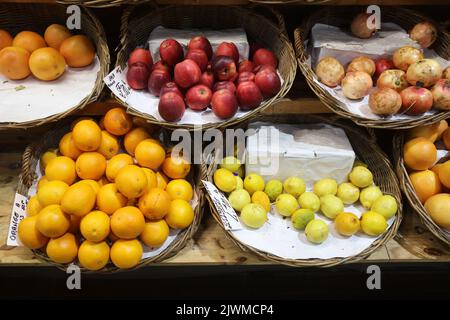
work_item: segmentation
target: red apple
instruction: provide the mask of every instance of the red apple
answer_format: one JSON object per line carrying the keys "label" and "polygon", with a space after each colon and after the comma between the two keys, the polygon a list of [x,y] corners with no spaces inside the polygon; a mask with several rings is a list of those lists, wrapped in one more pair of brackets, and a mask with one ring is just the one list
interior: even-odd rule
{"label": "red apple", "polygon": [[236,94],[239,104],[240,110],[250,110],[254,109],[260,105],[263,99],[261,92],[254,82],[250,81],[246,81],[239,84],[237,88]]}
{"label": "red apple", "polygon": [[160,56],[162,61],[166,63],[170,66],[173,66],[182,61],[184,56],[183,49],[180,43],[173,39],[165,39],[160,45]]}
{"label": "red apple", "polygon": [[231,42],[221,42],[216,49],[215,54],[215,56],[226,56],[231,57],[234,61],[236,65],[238,64],[239,60],[239,53],[237,48],[235,44]]}
{"label": "red apple", "polygon": [[207,68],[207,69],[202,75],[200,79],[200,84],[203,84],[212,89],[214,84],[214,76],[212,72],[211,68]]}
{"label": "red apple", "polygon": [[191,109],[200,111],[206,109],[210,103],[212,97],[212,93],[211,89],[204,85],[199,84],[193,87],[188,90],[186,94],[186,103]]}
{"label": "red apple", "polygon": [[160,96],[162,96],[166,93],[169,92],[173,92],[179,94],[183,99],[183,95],[182,93],[178,87],[175,82],[168,82],[162,85],[160,92]]}
{"label": "red apple", "polygon": [[276,68],[272,67],[274,66],[266,65],[259,65],[254,68],[253,73],[255,74],[261,71],[268,71],[276,73]]}
{"label": "red apple", "polygon": [[227,119],[233,117],[236,113],[238,108],[238,104],[236,99],[235,94],[225,89],[224,89],[214,92],[211,101],[212,111],[218,118],[223,119]]}
{"label": "red apple", "polygon": [[250,49],[249,56],[252,57],[253,57],[254,54],[258,49],[263,48],[259,43],[254,42],[250,44]]}
{"label": "red apple", "polygon": [[128,66],[130,66],[136,63],[142,63],[149,69],[147,70],[151,70],[153,64],[153,60],[151,56],[150,51],[142,48],[136,48],[136,49],[132,51],[129,57],[128,62]]}
{"label": "red apple", "polygon": [[181,96],[176,93],[172,92],[168,92],[161,96],[159,103],[158,108],[159,113],[163,119],[170,122],[174,122],[179,121],[182,117],[185,111],[185,104]]}
{"label": "red apple", "polygon": [[141,90],[147,88],[148,80],[150,75],[149,70],[146,65],[140,62],[136,62],[135,64],[129,65],[126,76],[127,82],[130,87],[136,90]]}
{"label": "red apple", "polygon": [[185,59],[190,59],[197,63],[197,64],[202,72],[206,70],[208,63],[208,58],[206,54],[203,50],[199,49],[190,49],[187,53]]}
{"label": "red apple", "polygon": [[237,77],[238,73],[237,75],[236,65],[232,58],[228,56],[217,56],[213,59],[212,64],[212,70],[216,81],[234,81]]}
{"label": "red apple", "polygon": [[159,61],[154,64],[153,65],[151,69],[152,73],[155,70],[160,69],[165,70],[170,73],[170,68],[167,64],[160,60],[161,61]]}
{"label": "red apple", "polygon": [[252,72],[246,72],[248,71],[240,73],[239,72],[238,80],[237,78],[237,83],[238,85],[243,82],[250,81],[254,82],[255,80],[255,74]]}
{"label": "red apple", "polygon": [[374,77],[376,80],[380,76],[383,71],[390,69],[395,69],[395,67],[393,61],[389,59],[382,58],[375,60],[375,70]]}
{"label": "red apple", "polygon": [[256,50],[253,56],[253,62],[255,66],[264,65],[269,65],[275,68],[277,67],[278,62],[277,58],[273,53],[273,52],[269,50],[264,48],[259,48],[261,49]]}
{"label": "red apple", "polygon": [[213,92],[215,92],[223,89],[228,90],[232,93],[234,94],[236,91],[236,87],[234,83],[230,81],[219,81],[221,82],[216,82],[213,87]]}
{"label": "red apple", "polygon": [[238,73],[247,72],[253,72],[254,66],[253,62],[252,62],[249,60],[244,60],[239,63],[238,72]]}
{"label": "red apple", "polygon": [[405,112],[406,114],[413,115],[417,115],[422,114],[428,111],[432,108],[433,104],[433,95],[428,89],[420,87],[411,86],[401,91],[402,105],[401,112]]}
{"label": "red apple", "polygon": [[187,59],[175,65],[174,74],[174,80],[176,84],[182,88],[188,88],[196,84],[200,81],[201,71],[198,65],[192,60]]}
{"label": "red apple", "polygon": [[212,47],[209,41],[206,37],[202,36],[196,36],[189,41],[188,48],[189,50],[194,49],[199,49],[203,50],[206,54],[209,61],[212,57]]}
{"label": "red apple", "polygon": [[160,94],[161,89],[164,84],[171,81],[171,77],[169,72],[167,70],[161,69],[155,69],[150,75],[148,82],[148,88],[149,92],[156,96],[159,96]]}
{"label": "red apple", "polygon": [[276,95],[279,91],[281,87],[281,82],[279,77],[277,73],[270,71],[266,70],[266,71],[263,70],[258,72],[255,77],[255,84],[257,85],[265,99],[273,96]]}

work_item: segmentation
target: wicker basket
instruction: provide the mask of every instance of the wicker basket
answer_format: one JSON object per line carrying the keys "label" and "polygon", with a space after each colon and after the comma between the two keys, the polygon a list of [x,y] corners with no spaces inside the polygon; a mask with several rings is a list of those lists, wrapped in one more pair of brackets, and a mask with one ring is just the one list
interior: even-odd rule
{"label": "wicker basket", "polygon": [[[306,79],[309,85],[323,103],[336,113],[352,120],[359,125],[367,127],[390,129],[404,129],[439,121],[450,116],[450,112],[438,112],[432,115],[419,116],[413,119],[394,120],[386,119],[373,120],[362,117],[349,112],[344,104],[332,96],[313,80],[318,78],[308,62],[308,54],[304,46],[304,42],[308,39],[310,31],[316,23],[322,23],[337,26],[347,26],[356,13],[361,11],[361,9],[349,7],[339,8],[332,7],[320,10],[314,14],[301,26],[295,29],[294,34],[296,51],[299,67]],[[399,25],[406,30],[410,30],[416,23],[429,19],[414,11],[398,7],[383,7],[381,12],[382,22],[393,22]],[[435,50],[440,56],[448,60],[450,59],[450,34],[439,28],[437,39],[431,48]]]}
{"label": "wicker basket", "polygon": [[409,175],[403,160],[404,133],[399,133],[395,135],[393,142],[393,150],[396,168],[397,175],[400,183],[400,186],[407,198],[409,203],[416,213],[417,212],[424,224],[435,236],[444,242],[448,245],[450,245],[450,233],[444,231],[431,219],[426,210],[424,206],[419,199],[416,194],[413,186],[409,177]]}
{"label": "wicker basket", "polygon": [[[71,108],[61,113],[44,118],[30,121],[15,123],[10,123],[0,122],[0,130],[5,129],[14,128],[25,129],[61,119],[77,110],[81,109],[87,104],[97,100],[104,86],[103,79],[107,74],[109,70],[110,60],[110,56],[105,34],[102,25],[97,19],[88,9],[81,8],[81,32],[91,38],[96,47],[97,55],[100,61],[100,69],[97,75],[95,84],[90,95]],[[34,4],[28,3],[24,4],[6,3],[0,4],[0,16],[4,19],[1,19],[0,28],[6,29],[14,34],[24,30],[31,30],[43,34],[47,26],[54,23],[60,23],[64,25],[68,16],[66,12],[66,6],[55,4]]]}
{"label": "wicker basket", "polygon": [[[49,132],[41,139],[33,143],[26,148],[22,158],[22,170],[19,179],[17,192],[23,195],[27,195],[30,188],[33,184],[37,177],[36,168],[41,154],[50,148],[55,148],[63,135],[69,131],[70,123]],[[201,181],[205,179],[202,175],[204,171],[200,170],[200,165],[193,165],[191,170],[193,171],[194,191],[198,198],[198,203],[194,210],[195,215],[193,223],[187,228],[179,232],[175,240],[163,251],[155,256],[143,259],[140,262],[134,269],[144,266],[151,263],[157,263],[176,255],[186,244],[196,232],[200,224],[203,215],[204,199],[203,193],[200,189]],[[38,259],[44,262],[55,266],[61,269],[65,270],[68,265],[56,263],[50,260],[44,252],[40,250],[32,250]],[[119,270],[110,262],[106,267],[96,272],[111,272]],[[168,137],[168,132],[164,131],[161,133],[164,137]],[[91,272],[83,268],[82,271]]]}
{"label": "wicker basket", "polygon": [[[277,22],[276,24],[254,10],[233,6],[170,6],[159,9],[152,10],[152,5],[143,5],[137,7],[133,7],[126,11],[122,18],[121,47],[117,59],[117,66],[125,66],[130,52],[136,47],[146,43],[152,30],[159,25],[169,28],[181,29],[192,28],[220,29],[238,27],[243,27],[246,31],[248,36],[274,52],[279,60],[279,71],[284,81],[280,91],[277,95],[265,101],[256,109],[248,112],[240,118],[234,118],[222,122],[202,124],[202,129],[232,125],[253,117],[282,97],[289,91],[296,74],[296,63],[294,51],[286,35],[283,18],[272,10],[267,13],[271,15],[275,14]],[[125,104],[129,113],[144,117],[151,123],[155,123],[170,128],[184,128],[190,130],[194,129],[194,125],[162,122],[150,116],[141,113],[129,105]]]}
{"label": "wicker basket", "polygon": [[[396,199],[399,206],[398,212],[392,225],[381,237],[376,240],[368,247],[356,255],[343,258],[319,259],[315,258],[309,259],[285,259],[275,255],[256,249],[241,242],[230,231],[226,230],[214,204],[208,194],[205,195],[210,205],[211,212],[214,218],[233,242],[243,250],[252,252],[262,258],[286,265],[297,266],[310,266],[329,267],[345,263],[355,262],[368,256],[395,236],[402,220],[402,204],[400,191],[397,178],[387,157],[376,144],[372,135],[368,132],[355,126],[350,122],[335,116],[303,115],[293,115],[271,116],[260,116],[257,121],[263,121],[275,123],[328,123],[344,129],[358,158],[368,165],[373,174],[375,183],[379,186],[383,193],[392,195]],[[203,165],[208,181],[213,182],[213,175],[216,168],[216,164],[212,164],[208,166]],[[239,126],[246,126],[246,123]]]}

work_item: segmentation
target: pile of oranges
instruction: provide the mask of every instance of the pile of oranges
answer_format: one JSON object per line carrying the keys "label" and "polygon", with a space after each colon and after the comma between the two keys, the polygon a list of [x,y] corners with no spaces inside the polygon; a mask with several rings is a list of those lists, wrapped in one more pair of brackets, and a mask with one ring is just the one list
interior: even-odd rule
{"label": "pile of oranges", "polygon": [[45,31],[44,36],[32,31],[21,31],[13,38],[8,31],[0,29],[0,73],[11,80],[19,80],[24,79],[32,74],[38,79],[45,81],[51,81],[56,79],[63,75],[65,71],[66,65],[76,68],[88,66],[94,61],[95,55],[95,48],[89,38],[84,35],[73,35],[65,26],[57,24],[52,24]]}
{"label": "pile of oranges", "polygon": [[191,163],[180,155],[174,155],[155,139],[142,127],[134,127],[132,119],[122,108],[113,108],[106,113],[99,123],[89,118],[80,118],[73,123],[71,132],[66,133],[59,142],[59,148],[46,151],[40,158],[41,170],[45,173],[39,181],[37,187],[37,194],[30,198],[27,208],[27,217],[20,222],[18,230],[19,238],[24,245],[32,249],[42,249],[53,262],[65,264],[78,259],[80,265],[90,270],[99,270],[106,266],[110,259],[115,266],[126,269],[136,266],[142,258],[143,250],[141,243],[153,248],[163,245],[169,235],[170,229],[185,229],[194,221],[194,211],[190,203],[194,195],[192,185],[185,179],[191,170]]}
{"label": "pile of oranges", "polygon": [[450,150],[450,129],[446,121],[443,120],[437,123],[421,127],[415,128],[409,131],[407,141],[404,146],[403,153],[404,162],[409,171],[409,177],[418,198],[425,208],[431,218],[436,224],[445,229],[450,230],[450,160],[438,163],[438,153],[436,144],[441,144],[443,149]]}

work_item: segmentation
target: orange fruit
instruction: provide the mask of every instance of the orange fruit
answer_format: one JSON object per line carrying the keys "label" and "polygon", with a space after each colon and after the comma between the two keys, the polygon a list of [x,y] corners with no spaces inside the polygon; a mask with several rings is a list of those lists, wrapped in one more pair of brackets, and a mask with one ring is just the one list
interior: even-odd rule
{"label": "orange fruit", "polygon": [[141,233],[140,238],[143,243],[147,246],[153,248],[160,247],[167,239],[169,235],[169,227],[164,219],[153,221],[146,221],[144,231]]}
{"label": "orange fruit", "polygon": [[98,152],[84,152],[77,158],[76,163],[76,171],[78,175],[81,179],[85,179],[98,180],[105,174],[106,166],[107,165],[106,160],[104,156]]}
{"label": "orange fruit", "polygon": [[124,167],[127,165],[133,165],[134,162],[132,157],[127,154],[123,153],[112,157],[107,163],[106,172],[106,176],[109,181],[114,182],[118,172]]}
{"label": "orange fruit", "polygon": [[126,240],[120,239],[115,241],[111,248],[111,259],[114,265],[122,269],[128,269],[133,267],[137,265],[140,261],[143,253],[143,249],[141,243],[137,240]]}
{"label": "orange fruit", "polygon": [[193,189],[190,183],[187,181],[183,179],[176,179],[169,182],[165,190],[168,192],[172,199],[182,199],[188,201],[192,200],[193,196]]}
{"label": "orange fruit", "polygon": [[97,150],[100,146],[102,139],[101,129],[100,128],[95,121],[91,120],[80,120],[74,127],[72,131],[72,136],[77,147],[78,148],[83,151],[93,151]]}
{"label": "orange fruit", "polygon": [[68,38],[72,36],[71,32],[64,26],[59,24],[52,24],[46,28],[44,35],[44,38],[49,47],[51,47],[57,50],[59,50],[60,47],[63,41]]}
{"label": "orange fruit", "polygon": [[41,80],[46,81],[50,81],[55,80],[61,76],[62,76],[65,71],[66,64],[64,58],[55,48],[46,47],[35,50],[31,55],[29,61],[29,66],[32,73],[35,77]]}
{"label": "orange fruit", "polygon": [[450,188],[450,160],[440,164],[438,168],[438,174],[440,182],[447,188]]}
{"label": "orange fruit", "polygon": [[423,137],[434,143],[435,141],[439,140],[443,133],[448,127],[447,121],[445,120],[440,120],[442,121],[438,122],[428,125],[421,126],[408,130],[407,136],[409,140],[413,138],[419,137]]}
{"label": "orange fruit", "polygon": [[161,172],[157,172],[156,174],[157,182],[157,188],[165,190],[168,183],[169,183],[169,179],[165,174]]}
{"label": "orange fruit", "polygon": [[0,52],[0,73],[9,79],[14,80],[19,80],[27,78],[31,73],[28,62],[30,58],[30,53],[26,50],[22,48],[16,47],[4,47]]}
{"label": "orange fruit", "polygon": [[49,181],[45,175],[41,177],[38,182],[37,187],[38,190],[44,186],[48,181],[49,183]]}
{"label": "orange fruit", "polygon": [[85,183],[75,183],[74,185],[70,186],[64,194],[61,203],[61,208],[65,213],[78,216],[84,216],[90,212],[94,208],[95,204],[96,198],[95,192],[91,186]]}
{"label": "orange fruit", "polygon": [[50,161],[58,156],[58,149],[49,149],[41,155],[40,160],[40,168],[42,172],[45,172],[45,168]]}
{"label": "orange fruit", "polygon": [[111,218],[111,231],[118,237],[122,239],[133,239],[137,237],[141,234],[144,229],[145,223],[144,215],[142,213],[138,208],[131,206],[126,206],[115,211]]}
{"label": "orange fruit", "polygon": [[97,195],[97,201],[96,201],[98,209],[110,215],[111,215],[117,210],[127,205],[127,198],[120,193],[114,183],[110,183],[101,187]]}
{"label": "orange fruit", "polygon": [[407,142],[404,146],[403,151],[404,161],[407,167],[414,170],[424,170],[428,169],[432,167],[436,161],[437,157],[437,150],[434,144],[427,139],[422,137],[418,137],[411,140]]}
{"label": "orange fruit", "polygon": [[184,200],[180,199],[174,199],[170,204],[169,210],[165,218],[166,221],[169,226],[174,229],[183,229],[189,226],[193,222],[194,218],[194,212],[192,208],[188,202]]}
{"label": "orange fruit", "polygon": [[82,217],[73,215],[70,215],[70,226],[68,230],[68,232],[74,234],[78,234],[79,230],[79,228]]}
{"label": "orange fruit", "polygon": [[109,110],[104,117],[104,125],[106,130],[110,133],[114,135],[120,136],[124,135],[129,132],[132,128],[133,124],[131,116],[127,114],[125,110],[121,107],[117,107]]}
{"label": "orange fruit", "polygon": [[437,194],[431,197],[427,200],[425,204],[425,208],[433,221],[440,227],[450,231],[450,194],[444,193],[440,193],[442,194]]}
{"label": "orange fruit", "polygon": [[36,32],[28,31],[22,31],[15,36],[13,40],[13,46],[22,48],[26,50],[30,53],[32,53],[37,49],[46,47],[47,45],[43,37],[37,33]]}
{"label": "orange fruit", "polygon": [[162,219],[168,213],[170,205],[171,199],[169,193],[161,189],[153,188],[147,192],[139,199],[138,206],[146,218],[153,220]]}
{"label": "orange fruit", "polygon": [[72,129],[74,128],[76,124],[83,120],[90,120],[95,122],[95,119],[91,117],[87,116],[82,116],[84,117],[79,117],[75,119],[75,120],[71,122],[70,130],[74,130]]}
{"label": "orange fruit", "polygon": [[46,250],[48,257],[53,261],[57,263],[67,264],[73,261],[77,257],[78,251],[78,244],[76,239],[74,235],[70,233],[67,233],[62,236],[58,238],[54,238],[49,240]]}
{"label": "orange fruit", "polygon": [[45,169],[45,175],[49,181],[58,180],[63,181],[69,185],[70,185],[76,180],[76,176],[75,163],[71,158],[63,156],[59,156],[49,161]]}
{"label": "orange fruit", "polygon": [[163,172],[169,177],[173,179],[181,179],[185,178],[188,174],[190,170],[190,164],[187,160],[182,157],[174,156],[168,156],[164,161],[162,168]]}
{"label": "orange fruit", "polygon": [[28,201],[27,207],[26,208],[27,216],[34,216],[38,214],[43,208],[43,207],[40,203],[38,198],[37,195],[33,195]]}
{"label": "orange fruit", "polygon": [[119,170],[115,178],[115,182],[118,189],[123,195],[130,199],[134,198],[138,198],[143,195],[147,188],[148,184],[147,178],[145,172],[139,167],[135,165],[127,165]]}
{"label": "orange fruit", "polygon": [[443,132],[442,137],[443,141],[445,146],[447,150],[450,150],[450,128],[448,128]]}
{"label": "orange fruit", "polygon": [[157,180],[155,172],[150,169],[146,168],[142,168],[147,178],[147,186],[146,190],[149,190],[157,187]]}
{"label": "orange fruit", "polygon": [[120,148],[118,139],[114,136],[104,130],[102,130],[102,137],[100,146],[97,151],[97,152],[101,153],[106,159],[110,159],[114,156],[118,154]]}
{"label": "orange fruit", "polygon": [[22,244],[28,248],[33,249],[38,249],[44,247],[47,243],[49,239],[39,232],[36,226],[37,220],[37,216],[29,216],[20,221],[18,228],[18,236]]}
{"label": "orange fruit", "polygon": [[71,132],[65,134],[62,138],[59,143],[59,150],[62,155],[70,158],[74,160],[75,160],[81,155],[82,151],[76,146]]}
{"label": "orange fruit", "polygon": [[336,231],[340,234],[347,237],[351,236],[360,230],[360,221],[358,217],[354,214],[349,212],[340,212],[336,217],[334,221]]}
{"label": "orange fruit", "polygon": [[87,36],[81,35],[74,35],[64,40],[61,44],[59,50],[62,55],[65,59],[67,64],[71,67],[75,67],[76,68],[81,67],[85,67],[89,65],[94,61],[95,55],[95,50],[94,46],[91,41]]}
{"label": "orange fruit", "polygon": [[89,179],[85,179],[80,181],[76,183],[79,184],[86,184],[90,186],[93,190],[96,196],[100,188],[100,186],[98,182],[94,180]]}
{"label": "orange fruit", "polygon": [[136,146],[135,151],[135,157],[139,165],[149,168],[153,170],[157,170],[163,163],[166,155],[164,148],[160,145],[149,139],[147,139],[142,141]]}
{"label": "orange fruit", "polygon": [[93,211],[89,213],[83,217],[80,223],[80,231],[83,237],[87,240],[95,242],[99,242],[105,240],[108,236],[110,232],[110,220],[109,216],[105,213],[97,210],[98,211]]}
{"label": "orange fruit", "polygon": [[142,127],[138,127],[133,129],[126,134],[124,138],[124,146],[126,150],[130,155],[134,156],[137,145],[142,141],[146,139],[150,138],[150,136],[147,131],[143,128]]}
{"label": "orange fruit", "polygon": [[90,240],[85,240],[80,246],[78,252],[78,259],[81,266],[89,270],[95,271],[101,269],[106,266],[109,260],[110,253],[110,249],[108,245],[105,241],[97,243],[89,241]]}
{"label": "orange fruit", "polygon": [[430,197],[441,192],[441,184],[438,175],[434,172],[430,170],[426,170],[420,171],[410,173],[409,177],[414,188],[415,192],[419,199],[422,204]]}
{"label": "orange fruit", "polygon": [[62,211],[61,206],[57,205],[49,205],[40,211],[40,212],[37,216],[36,226],[39,231],[45,236],[51,238],[56,238],[61,236],[69,230],[70,224],[70,219],[68,215]]}
{"label": "orange fruit", "polygon": [[8,31],[1,29],[0,30],[0,50],[6,47],[12,46],[13,39],[11,35]]}
{"label": "orange fruit", "polygon": [[37,192],[37,197],[41,206],[45,208],[47,206],[56,204],[59,205],[65,193],[69,189],[69,185],[62,181],[54,180],[46,183],[39,188]]}

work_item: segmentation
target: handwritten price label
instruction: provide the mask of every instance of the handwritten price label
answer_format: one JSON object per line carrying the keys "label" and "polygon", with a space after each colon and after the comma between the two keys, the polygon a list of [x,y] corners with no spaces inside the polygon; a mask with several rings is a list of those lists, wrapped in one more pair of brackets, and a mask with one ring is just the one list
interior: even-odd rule
{"label": "handwritten price label", "polygon": [[124,78],[123,74],[124,70],[120,67],[121,66],[117,67],[109,74],[103,79],[106,85],[121,101],[126,102],[128,98],[132,91],[131,87],[127,84]]}
{"label": "handwritten price label", "polygon": [[203,184],[207,191],[210,196],[221,219],[224,224],[226,230],[242,230],[243,228],[241,224],[238,216],[235,211],[231,206],[228,200],[223,193],[218,190],[213,184],[207,181],[202,180]]}
{"label": "handwritten price label", "polygon": [[22,246],[18,238],[18,226],[21,220],[22,220],[27,216],[26,212],[26,208],[28,203],[28,198],[16,192],[15,196],[11,214],[11,217],[8,231],[7,246]]}

